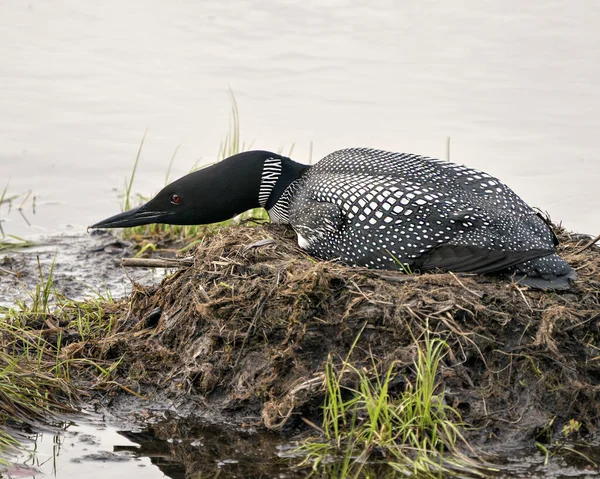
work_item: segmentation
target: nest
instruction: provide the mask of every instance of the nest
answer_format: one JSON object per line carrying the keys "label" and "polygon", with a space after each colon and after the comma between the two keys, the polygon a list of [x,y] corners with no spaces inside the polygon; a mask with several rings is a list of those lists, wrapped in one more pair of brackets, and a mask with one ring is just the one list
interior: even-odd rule
{"label": "nest", "polygon": [[[600,337],[597,324],[600,316],[600,249],[593,247],[580,251],[588,239],[557,231],[562,241],[558,251],[577,271],[580,277],[570,291],[557,293],[528,290],[503,277],[442,273],[414,275],[349,267],[310,258],[296,246],[293,231],[269,224],[264,227],[230,227],[206,238],[193,254],[193,264],[180,268],[154,288],[137,287],[129,301],[123,306],[111,335],[85,347],[88,353],[104,359],[122,358],[116,381],[145,397],[170,399],[191,413],[219,414],[235,422],[260,423],[273,430],[295,426],[301,417],[317,421],[324,394],[323,375],[325,361],[342,362],[357,339],[350,361],[358,368],[385,370],[393,363],[397,369],[397,389],[414,375],[414,361],[420,340],[426,334],[444,339],[449,347],[439,372],[440,387],[444,387],[446,400],[461,412],[465,422],[478,428],[480,438],[501,437],[510,431],[529,438],[554,418],[555,429],[572,419],[580,421],[589,433],[598,427],[600,416]],[[127,393],[116,385],[109,396],[115,400]]]}

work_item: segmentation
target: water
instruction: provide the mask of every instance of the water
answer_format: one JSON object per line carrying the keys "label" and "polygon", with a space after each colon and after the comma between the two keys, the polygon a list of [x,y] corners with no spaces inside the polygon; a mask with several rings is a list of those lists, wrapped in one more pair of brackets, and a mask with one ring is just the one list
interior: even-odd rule
{"label": "water", "polygon": [[99,479],[108,477],[123,479],[138,477],[146,479],[157,479],[166,477],[152,461],[150,455],[141,453],[139,445],[121,435],[115,426],[97,419],[91,422],[82,421],[78,424],[66,424],[54,430],[48,429],[44,432],[38,433],[34,438],[29,451],[16,458],[13,465],[0,469],[0,473],[12,478],[24,478],[47,477],[67,478],[86,477],[90,479]]}
{"label": "water", "polygon": [[524,198],[573,230],[597,234],[600,198],[596,193],[600,175],[596,154],[600,124],[600,61],[600,5],[596,0],[508,2],[465,0],[450,2],[384,0],[363,5],[347,0],[316,2],[181,1],[150,5],[140,0],[84,3],[73,0],[42,1],[3,2],[0,14],[0,189],[9,178],[11,193],[33,192],[23,207],[30,227],[14,209],[4,221],[4,231],[21,236],[83,229],[90,224],[119,210],[118,195],[131,168],[143,132],[148,129],[136,190],[147,195],[160,189],[172,151],[180,145],[173,176],[184,174],[197,161],[212,161],[228,128],[228,86],[234,90],[242,112],[242,136],[258,148],[287,151],[295,141],[294,158],[307,162],[311,141],[315,160],[343,146],[367,146],[445,157],[447,137],[451,137],[451,158],[499,176]]}
{"label": "water", "polygon": [[107,420],[95,415],[79,418],[77,423],[65,423],[56,427],[47,427],[30,439],[28,452],[12,459],[10,467],[0,464],[0,476],[12,478],[56,477],[62,479],[86,477],[90,479],[117,478],[131,478],[156,479],[160,478],[183,479],[190,477],[218,477],[223,478],[276,477],[280,479],[298,479],[306,476],[306,471],[300,473],[290,468],[300,460],[279,458],[280,451],[289,451],[292,446],[281,447],[282,438],[277,434],[259,433],[254,429],[244,430],[212,425],[205,421],[183,421],[163,418],[158,420],[146,418],[150,425],[141,427],[129,422],[118,424],[114,418]]}
{"label": "water", "polygon": [[[0,474],[9,478],[55,477],[61,479],[86,477],[90,479],[125,478],[156,479],[160,478],[183,479],[190,477],[217,477],[225,479],[260,478],[298,479],[307,477],[311,469],[296,467],[302,459],[294,451],[296,443],[273,433],[259,432],[252,428],[246,429],[217,426],[203,420],[178,420],[161,415],[161,419],[146,418],[149,424],[141,427],[128,421],[117,423],[114,418],[107,419],[95,415],[79,418],[78,423],[65,423],[58,427],[48,427],[31,438],[28,452],[13,459],[10,466],[0,466]],[[545,466],[545,456],[534,448],[509,450],[510,444],[505,444],[500,457],[496,455],[489,457],[497,471],[488,471],[488,477],[508,479],[515,478],[597,478],[597,470],[578,455],[559,453]],[[364,469],[370,472],[370,477],[381,477],[390,473],[389,469],[368,465]],[[342,478],[333,463],[317,477]],[[597,460],[589,450],[581,448],[587,456]]]}
{"label": "water", "polygon": [[[134,256],[135,252],[106,231],[97,231],[90,235],[71,233],[65,233],[44,238],[42,242],[33,247],[10,252],[0,256],[0,266],[3,272],[13,272],[0,277],[0,307],[10,307],[22,299],[31,304],[29,292],[35,291],[36,285],[40,283],[40,269],[42,278],[47,282],[52,269],[52,285],[66,297],[75,300],[80,300],[87,297],[120,298],[130,294],[134,283],[145,285],[157,284],[163,277],[165,273],[164,269],[130,268],[125,272],[120,263],[120,259],[125,256]],[[54,300],[51,296],[51,307],[55,306]]]}

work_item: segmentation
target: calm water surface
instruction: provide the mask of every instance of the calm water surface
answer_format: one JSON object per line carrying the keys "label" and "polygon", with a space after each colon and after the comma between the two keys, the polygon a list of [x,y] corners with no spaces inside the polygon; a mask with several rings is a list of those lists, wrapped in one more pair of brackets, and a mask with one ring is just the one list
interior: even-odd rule
{"label": "calm water surface", "polygon": [[6,232],[23,236],[80,229],[119,210],[118,195],[131,168],[143,131],[149,129],[135,189],[148,195],[162,186],[167,165],[175,148],[180,145],[173,177],[187,172],[196,161],[212,161],[227,130],[229,109],[228,88],[234,89],[241,111],[242,137],[258,148],[287,151],[295,141],[294,159],[308,161],[311,141],[314,160],[342,147],[367,146],[445,157],[447,136],[451,137],[451,159],[498,175],[530,203],[548,212],[571,229],[598,234],[600,167],[597,156],[600,139],[600,3],[595,0],[511,1],[378,1],[362,4],[347,0],[325,2],[305,1],[155,2],[106,0],[102,2],[13,0],[0,5],[0,189],[10,179],[9,192],[36,195],[35,215],[31,196],[23,206],[31,227],[15,212],[0,211]]}
{"label": "calm water surface", "polygon": [[13,465],[0,469],[0,472],[11,478],[31,478],[52,477],[64,479],[74,478],[101,479],[128,479],[132,478],[157,479],[168,477],[179,479],[182,475],[165,476],[147,455],[139,454],[139,445],[120,435],[115,427],[97,420],[93,422],[82,421],[78,424],[65,425],[61,430],[40,432],[34,439],[34,443],[26,445],[30,450],[16,459]]}

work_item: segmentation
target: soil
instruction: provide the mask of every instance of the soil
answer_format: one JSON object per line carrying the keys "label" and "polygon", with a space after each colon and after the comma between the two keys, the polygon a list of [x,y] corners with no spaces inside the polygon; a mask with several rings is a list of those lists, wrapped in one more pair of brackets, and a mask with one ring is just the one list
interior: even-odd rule
{"label": "soil", "polygon": [[[449,347],[440,371],[440,384],[445,390],[446,400],[460,411],[465,422],[473,427],[468,436],[479,443],[548,440],[570,420],[582,422],[581,434],[595,434],[600,420],[600,344],[598,326],[600,315],[600,249],[594,246],[578,252],[588,239],[559,230],[560,254],[578,271],[579,279],[568,292],[543,292],[520,287],[504,277],[441,273],[415,275],[346,267],[337,263],[316,261],[297,248],[293,232],[280,226],[226,228],[209,238],[193,253],[193,265],[182,267],[155,287],[136,286],[129,300],[121,303],[121,313],[111,336],[71,349],[77,354],[109,360],[122,358],[115,381],[153,402],[176,404],[179,413],[219,416],[235,424],[259,424],[271,430],[287,430],[303,424],[302,418],[318,423],[319,408],[323,399],[323,369],[329,355],[340,364],[359,335],[358,341],[350,359],[355,366],[384,371],[394,362],[397,374],[393,384],[398,392],[414,377],[413,361],[425,333],[445,339]],[[132,398],[121,386],[112,386],[104,400],[119,408]],[[348,375],[345,380],[350,387],[355,379]]]}
{"label": "soil", "polygon": [[[503,444],[530,446],[559,437],[564,425],[573,420],[582,423],[578,434],[590,440],[596,437],[600,419],[600,247],[581,248],[590,240],[557,228],[560,254],[577,270],[579,277],[570,291],[560,292],[535,291],[515,284],[507,277],[437,272],[409,275],[399,272],[370,270],[314,260],[297,247],[293,232],[283,227],[268,225],[257,227],[240,226],[223,229],[203,241],[181,266],[153,287],[134,284],[131,296],[106,309],[117,319],[109,337],[84,341],[63,332],[63,357],[114,361],[121,360],[111,380],[96,387],[93,403],[118,415],[133,411],[167,408],[181,417],[205,417],[229,425],[295,433],[309,429],[305,420],[318,424],[324,395],[323,370],[329,357],[340,365],[356,341],[350,360],[357,367],[382,373],[395,364],[392,393],[400,393],[414,378],[414,360],[426,334],[443,339],[449,345],[439,372],[440,390],[444,388],[446,401],[459,410],[469,427],[466,436],[473,445],[493,448]],[[85,386],[91,380],[86,370],[73,370],[71,379]],[[351,387],[357,378],[345,374],[344,384]],[[58,332],[54,330],[44,332],[47,339]]]}
{"label": "soil", "polygon": [[121,267],[119,258],[125,255],[132,256],[136,253],[132,244],[120,240],[106,231],[95,230],[90,234],[76,233],[37,237],[32,240],[34,246],[10,250],[0,255],[0,306],[10,307],[20,300],[27,299],[29,291],[33,290],[40,281],[40,267],[45,282],[48,278],[50,269],[53,268],[52,276],[53,286],[65,296],[75,301],[98,293],[105,295],[108,289],[114,297],[121,297],[131,292],[131,280],[143,284],[156,284],[163,276],[163,270],[125,270]]}

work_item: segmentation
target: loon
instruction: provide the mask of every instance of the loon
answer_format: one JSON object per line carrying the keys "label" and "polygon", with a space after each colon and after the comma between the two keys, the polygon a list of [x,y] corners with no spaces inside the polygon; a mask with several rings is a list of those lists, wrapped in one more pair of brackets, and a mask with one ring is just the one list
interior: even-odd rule
{"label": "loon", "polygon": [[273,223],[290,224],[297,234],[299,246],[313,256],[326,260],[338,260],[348,265],[371,268],[422,271],[438,269],[455,272],[488,273],[505,273],[519,283],[538,289],[568,289],[578,275],[556,252],[557,239],[546,221],[508,187],[487,173],[447,161],[414,154],[397,153],[365,148],[351,148],[333,152],[312,166],[301,164],[281,155],[266,151],[250,151],[236,154],[213,165],[191,173],[166,186],[146,204],[98,222],[89,228],[116,228],[158,223],[183,225],[212,223],[225,220],[252,208],[265,207]]}

